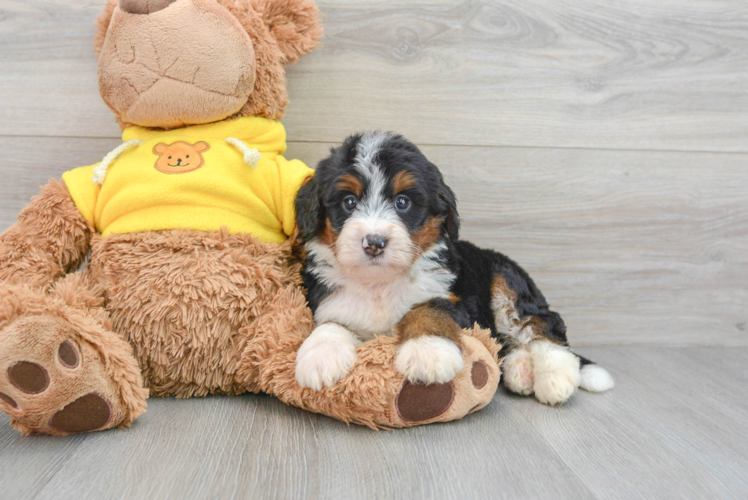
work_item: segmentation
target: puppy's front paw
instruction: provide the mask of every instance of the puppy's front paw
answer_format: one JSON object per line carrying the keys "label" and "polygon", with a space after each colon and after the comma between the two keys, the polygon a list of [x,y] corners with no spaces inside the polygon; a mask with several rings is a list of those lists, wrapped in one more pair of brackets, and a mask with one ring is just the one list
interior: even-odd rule
{"label": "puppy's front paw", "polygon": [[529,345],[534,367],[534,392],[537,399],[542,403],[553,405],[565,402],[576,391],[580,384],[580,370],[579,359],[565,348],[546,341],[535,341]]}
{"label": "puppy's front paw", "polygon": [[442,337],[426,335],[405,341],[398,349],[394,367],[411,382],[417,382],[426,384],[443,383],[451,381],[463,368],[463,358],[461,350],[454,342]]}
{"label": "puppy's front paw", "polygon": [[329,323],[318,326],[302,344],[297,354],[295,371],[297,382],[303,387],[307,387],[318,391],[325,387],[330,387],[349,374],[357,358],[356,351],[356,346],[359,342],[353,334],[340,325]]}

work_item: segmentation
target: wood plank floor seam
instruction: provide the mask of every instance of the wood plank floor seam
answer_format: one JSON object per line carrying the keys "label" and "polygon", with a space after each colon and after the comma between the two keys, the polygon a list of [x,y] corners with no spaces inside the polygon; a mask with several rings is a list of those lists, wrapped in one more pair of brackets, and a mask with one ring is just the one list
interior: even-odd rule
{"label": "wood plank floor seam", "polygon": [[[421,141],[416,143],[418,147],[443,147],[471,149],[475,148],[494,149],[525,149],[548,150],[618,152],[663,153],[679,153],[713,155],[748,155],[748,150],[725,151],[715,150],[658,149],[622,148],[588,147],[539,146],[516,144],[482,144],[476,143],[472,144],[458,143],[434,143]],[[122,136],[116,135],[107,136],[63,135],[39,135],[9,134],[0,134],[0,138],[19,139],[23,138],[40,140],[51,139],[61,139],[110,140],[120,140]],[[287,144],[323,145],[333,147],[340,143],[325,141],[303,140],[296,140],[292,138],[287,140]],[[394,133],[399,133],[396,129],[392,129]]]}

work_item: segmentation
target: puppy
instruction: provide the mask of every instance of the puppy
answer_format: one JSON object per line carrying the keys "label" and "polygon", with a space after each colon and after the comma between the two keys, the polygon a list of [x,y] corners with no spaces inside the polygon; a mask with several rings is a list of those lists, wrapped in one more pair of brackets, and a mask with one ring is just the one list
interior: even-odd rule
{"label": "puppy", "polygon": [[461,328],[469,328],[476,322],[504,344],[503,382],[510,391],[525,395],[534,394],[542,403],[555,404],[567,400],[579,386],[595,392],[612,388],[613,381],[608,372],[569,351],[564,323],[558,313],[550,310],[547,302],[528,274],[516,263],[498,252],[481,249],[458,238],[460,221],[453,192],[444,182],[441,173],[415,146],[402,137],[384,131],[351,136],[318,165],[315,176],[297,193],[297,229],[306,254],[303,276],[316,327],[297,352],[296,377],[300,385],[317,390],[331,386],[349,373],[356,360],[356,346],[379,335],[397,335],[399,343],[394,367],[413,383],[448,383],[464,366],[459,342]]}

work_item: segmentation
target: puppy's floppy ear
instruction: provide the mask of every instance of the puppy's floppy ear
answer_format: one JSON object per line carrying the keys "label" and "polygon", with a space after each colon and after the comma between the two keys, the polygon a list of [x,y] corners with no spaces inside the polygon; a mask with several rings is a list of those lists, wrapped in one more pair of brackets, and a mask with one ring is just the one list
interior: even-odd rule
{"label": "puppy's floppy ear", "polygon": [[309,0],[253,0],[252,4],[256,11],[259,12],[265,24],[276,40],[279,48],[284,57],[284,63],[294,63],[302,56],[314,49],[322,38],[322,29],[319,18],[319,12],[313,1]]}
{"label": "puppy's floppy ear", "polygon": [[307,179],[299,191],[295,200],[296,216],[296,223],[299,236],[300,242],[304,243],[312,239],[317,233],[324,219],[324,208],[320,198],[320,187],[316,176]]}
{"label": "puppy's floppy ear", "polygon": [[455,243],[459,238],[460,220],[456,205],[456,199],[452,190],[442,180],[438,192],[439,197],[446,205],[446,213],[445,226],[448,237]]}

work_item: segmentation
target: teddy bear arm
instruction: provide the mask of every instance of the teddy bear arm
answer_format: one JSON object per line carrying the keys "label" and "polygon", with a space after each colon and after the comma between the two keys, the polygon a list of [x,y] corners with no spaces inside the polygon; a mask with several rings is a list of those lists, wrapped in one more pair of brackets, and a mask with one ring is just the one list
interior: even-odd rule
{"label": "teddy bear arm", "polygon": [[397,338],[381,336],[357,347],[357,359],[350,374],[333,386],[318,391],[300,386],[295,377],[296,353],[311,325],[295,329],[289,320],[279,335],[255,334],[245,353],[247,358],[260,360],[253,375],[261,390],[277,397],[285,403],[329,416],[347,423],[355,423],[377,429],[400,428],[459,419],[484,407],[491,401],[497,389],[501,375],[499,352],[501,346],[492,339],[488,330],[482,330],[476,324],[473,328],[462,330],[461,341],[464,366],[454,379],[447,383],[423,385],[409,382],[395,367],[398,343]]}
{"label": "teddy bear arm", "polygon": [[19,214],[17,222],[0,235],[0,280],[8,284],[24,284],[34,288],[48,289],[55,281],[80,265],[88,252],[94,231],[78,210],[66,186],[59,181],[51,180],[48,184],[42,187],[40,195],[36,196]]}

